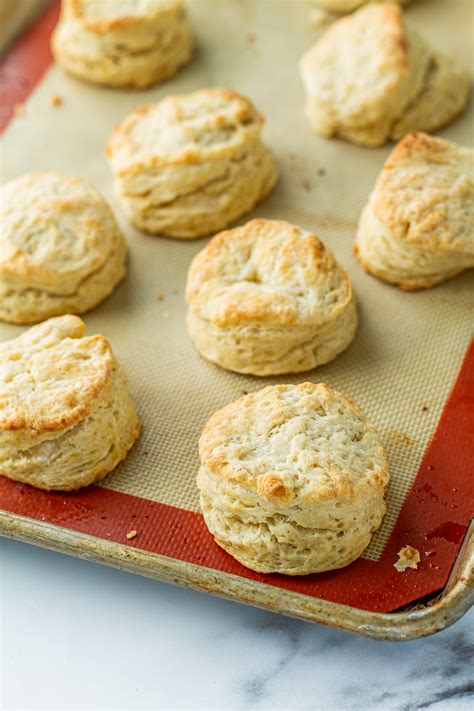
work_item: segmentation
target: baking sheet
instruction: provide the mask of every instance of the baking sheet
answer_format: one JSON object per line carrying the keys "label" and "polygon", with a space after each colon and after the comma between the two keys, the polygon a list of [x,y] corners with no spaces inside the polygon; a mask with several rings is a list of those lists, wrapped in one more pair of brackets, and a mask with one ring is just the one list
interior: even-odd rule
{"label": "baking sheet", "polygon": [[[3,181],[31,170],[55,170],[92,181],[111,203],[128,239],[130,254],[128,278],[105,304],[84,317],[89,333],[104,333],[125,367],[144,423],[143,435],[125,462],[91,493],[68,496],[35,493],[34,505],[19,514],[46,520],[55,506],[82,510],[86,530],[101,538],[116,536],[107,517],[104,530],[87,525],[87,507],[99,495],[100,506],[122,507],[121,493],[134,496],[158,525],[169,525],[178,510],[182,527],[199,528],[198,537],[206,536],[198,510],[195,477],[198,465],[197,438],[211,413],[246,392],[277,382],[327,382],[359,402],[382,433],[391,471],[388,514],[363,557],[379,567],[389,539],[458,372],[473,329],[473,273],[467,273],[435,289],[413,294],[403,293],[366,275],[356,264],[351,253],[358,216],[390,147],[369,150],[340,141],[325,141],[312,135],[303,115],[304,98],[296,63],[318,35],[307,22],[312,3],[295,0],[199,0],[188,3],[198,43],[196,59],[173,79],[160,87],[140,92],[120,92],[82,84],[64,75],[58,67],[51,67],[24,107],[5,132],[3,144]],[[228,373],[199,358],[184,329],[185,306],[183,294],[188,264],[206,240],[187,243],[144,235],[127,225],[113,196],[111,175],[102,151],[113,128],[137,104],[155,101],[171,93],[191,91],[204,86],[230,86],[249,96],[266,117],[265,140],[271,146],[281,176],[275,192],[253,215],[285,219],[312,230],[331,247],[351,276],[360,307],[360,325],[354,344],[333,363],[299,376],[260,379]],[[442,1],[416,3],[407,14],[428,38],[472,66],[469,30],[473,7],[470,0]],[[416,573],[420,582],[403,587],[412,571],[391,580],[405,590],[404,603],[437,588],[449,575],[448,556],[441,571],[435,574],[432,561],[425,561]],[[441,135],[467,145],[473,145],[473,103],[467,112]],[[446,521],[465,529],[469,520],[463,507],[454,511],[446,499]],[[20,490],[25,501],[32,491],[4,481],[1,491],[16,501]],[[0,324],[1,340],[20,334],[21,328]],[[453,542],[439,536],[439,546],[449,547],[452,563],[461,535]],[[307,593],[308,582],[291,584],[308,594],[322,595],[320,584]],[[351,574],[344,570],[336,574],[340,587],[346,587]],[[450,475],[432,470],[432,489],[435,495],[441,476]],[[370,610],[370,599],[354,595],[354,603]],[[204,562],[212,567],[224,554],[218,551]],[[76,517],[64,516],[60,524],[68,528]],[[54,108],[51,97],[61,95],[64,104]],[[132,545],[147,548],[144,533]],[[436,537],[426,547],[436,555]],[[388,599],[377,609],[394,609]],[[239,575],[248,576],[244,568],[236,564]],[[179,545],[173,556],[183,559]],[[0,500],[6,511],[15,509]],[[133,522],[120,519],[124,528]]]}

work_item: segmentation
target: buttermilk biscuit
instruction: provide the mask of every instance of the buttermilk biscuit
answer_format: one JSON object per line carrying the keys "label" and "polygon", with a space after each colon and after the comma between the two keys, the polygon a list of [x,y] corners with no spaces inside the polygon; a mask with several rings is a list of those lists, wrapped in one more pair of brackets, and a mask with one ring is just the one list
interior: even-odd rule
{"label": "buttermilk biscuit", "polygon": [[139,88],[148,86],[164,80],[175,74],[178,68],[189,60],[192,50],[190,26],[181,1],[177,0],[62,0],[61,16],[52,38],[52,48],[56,61],[69,73],[84,80],[109,86]]}
{"label": "buttermilk biscuit", "polygon": [[135,407],[129,394],[126,376],[114,356],[107,340],[101,336],[83,337],[84,323],[76,316],[67,315],[49,320],[31,328],[16,339],[0,343],[0,473],[14,480],[49,490],[74,490],[100,480],[123,460],[139,434],[140,424]]}
{"label": "buttermilk biscuit", "polygon": [[270,152],[261,141],[262,117],[249,100],[228,89],[204,89],[190,94],[169,97],[156,104],[137,107],[115,130],[105,150],[116,179],[116,187],[125,211],[132,223],[148,232],[180,238],[194,238],[218,231],[250,210],[270,192],[276,181],[276,173]]}
{"label": "buttermilk biscuit", "polygon": [[411,0],[317,0],[317,2],[321,7],[330,12],[339,13],[349,13],[359,8],[363,5],[376,2],[393,2],[402,5],[406,5],[413,1]]}
{"label": "buttermilk biscuit", "polygon": [[258,572],[303,575],[343,567],[359,557],[380,525],[386,510],[384,495],[389,476],[387,462],[379,435],[360,409],[346,397],[323,384],[304,383],[299,385],[277,385],[249,394],[214,414],[206,425],[199,443],[201,465],[197,480],[204,519],[217,543],[244,565]]}
{"label": "buttermilk biscuit", "polygon": [[188,275],[186,298],[188,304],[187,325],[188,331],[199,352],[206,358],[229,370],[261,376],[305,371],[331,361],[352,342],[357,326],[357,312],[349,278],[331,253],[315,235],[285,222],[255,219],[244,226],[216,235],[192,261]]}
{"label": "buttermilk biscuit", "polygon": [[402,138],[409,132],[421,129],[425,131],[433,131],[457,118],[463,111],[468,97],[469,89],[469,80],[466,70],[453,57],[433,50],[422,89],[414,102],[405,108],[404,113],[398,116],[391,129],[391,139],[396,141]]}
{"label": "buttermilk biscuit", "polygon": [[405,22],[400,7],[391,3],[366,5],[351,16],[337,20],[301,60],[300,68],[307,95],[306,112],[309,122],[316,133],[324,137],[339,136],[362,145],[378,146],[389,140],[397,140],[407,132],[417,130],[434,130],[454,120],[464,109],[469,93],[469,75],[454,59],[436,51]]}
{"label": "buttermilk biscuit", "polygon": [[96,190],[83,180],[52,173],[30,173],[9,183],[2,189],[0,203],[0,319],[14,323],[27,324],[65,313],[83,313],[93,308],[107,297],[125,276],[126,247],[124,239],[107,204]]}
{"label": "buttermilk biscuit", "polygon": [[384,280],[407,290],[427,288],[452,277],[464,270],[474,266],[474,151],[445,140],[420,133],[414,133],[406,136],[392,151],[381,172],[360,220],[354,251],[359,261],[367,271]]}

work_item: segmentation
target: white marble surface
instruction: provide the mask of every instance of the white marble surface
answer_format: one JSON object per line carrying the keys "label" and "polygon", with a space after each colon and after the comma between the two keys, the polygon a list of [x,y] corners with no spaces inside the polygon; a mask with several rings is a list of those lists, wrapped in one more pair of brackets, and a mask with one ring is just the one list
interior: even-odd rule
{"label": "white marble surface", "polygon": [[353,711],[425,709],[467,711],[474,708],[473,660],[474,634],[474,612],[466,616],[453,627],[433,637],[402,644],[378,642],[283,617],[113,570],[16,542],[0,539],[1,647],[0,708],[4,711],[28,709],[313,709],[317,711]]}

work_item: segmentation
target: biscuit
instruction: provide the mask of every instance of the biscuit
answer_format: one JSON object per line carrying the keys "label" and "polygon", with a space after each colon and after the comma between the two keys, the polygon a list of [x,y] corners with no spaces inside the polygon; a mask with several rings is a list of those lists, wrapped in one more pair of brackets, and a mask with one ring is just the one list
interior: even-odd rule
{"label": "biscuit", "polygon": [[425,131],[434,131],[450,122],[462,113],[467,101],[469,93],[469,83],[465,69],[454,58],[439,52],[433,52],[422,90],[413,104],[405,108],[403,113],[392,126],[391,135],[392,140],[399,140],[408,133],[415,131],[421,128]]}
{"label": "biscuit", "polygon": [[245,566],[257,572],[303,575],[344,567],[360,556],[379,527],[386,510],[384,495],[389,476],[386,458],[379,435],[360,409],[346,397],[323,384],[304,383],[299,385],[275,385],[245,396],[214,414],[206,425],[199,442],[201,464],[197,480],[201,506],[206,525],[218,544]]}
{"label": "biscuit", "polygon": [[306,115],[314,131],[324,137],[338,136],[364,146],[379,146],[390,140],[398,140],[406,131],[421,130],[434,130],[452,121],[459,116],[466,104],[469,92],[469,73],[453,59],[437,52],[405,22],[400,7],[391,3],[367,5],[348,17],[337,20],[304,56],[299,65],[306,92]]}
{"label": "biscuit", "polygon": [[414,133],[408,135],[395,147],[385,163],[360,219],[355,246],[355,253],[362,266],[370,273],[405,290],[424,289],[455,276],[466,269],[474,267],[474,150],[459,146],[449,141],[422,133]]}
{"label": "biscuit", "polygon": [[315,235],[283,221],[255,219],[243,226],[216,235],[194,259],[189,269],[186,292],[188,306],[187,323],[188,332],[201,355],[224,368],[237,372],[263,376],[306,371],[332,360],[349,346],[354,337],[357,325],[357,311],[350,281],[331,253]]}
{"label": "biscuit", "polygon": [[137,107],[115,130],[105,151],[116,179],[116,187],[124,209],[131,222],[147,232],[185,239],[202,236],[218,231],[248,212],[272,190],[276,181],[276,172],[270,152],[261,140],[263,118],[248,99],[228,89],[204,89],[190,94],[169,97],[156,104]]}
{"label": "biscuit", "polygon": [[190,59],[193,46],[189,21],[180,0],[62,0],[60,20],[52,36],[52,50],[56,60],[68,73],[86,81],[114,87],[131,88],[143,88],[165,80],[175,74],[178,69]]}
{"label": "biscuit", "polygon": [[140,432],[140,422],[129,392],[125,374],[114,356],[107,340],[101,336],[84,337],[84,324],[78,316],[67,315],[49,320],[31,328],[15,339],[0,343],[0,473],[14,480],[48,490],[74,490],[102,479],[124,459]]}
{"label": "biscuit", "polygon": [[406,5],[413,1],[411,0],[317,0],[318,4],[324,9],[330,12],[339,13],[341,14],[353,12],[364,5],[376,2],[390,2],[397,3],[401,5]]}
{"label": "biscuit", "polygon": [[9,183],[2,189],[0,211],[0,319],[19,324],[28,324],[66,313],[83,313],[95,307],[109,295],[125,275],[126,248],[124,239],[118,228],[111,210],[97,191],[83,180],[52,173],[29,173]]}

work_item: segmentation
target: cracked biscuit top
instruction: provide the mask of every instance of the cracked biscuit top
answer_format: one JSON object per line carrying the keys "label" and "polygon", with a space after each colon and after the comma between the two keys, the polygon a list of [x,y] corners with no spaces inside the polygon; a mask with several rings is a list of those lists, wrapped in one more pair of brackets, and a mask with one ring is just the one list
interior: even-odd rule
{"label": "cracked biscuit top", "polygon": [[255,219],[243,226],[217,234],[194,259],[189,270],[186,294],[187,303],[195,314],[219,327],[229,327],[250,323],[261,323],[278,326],[318,326],[336,318],[352,299],[352,290],[348,276],[318,237],[286,222],[261,219]]}
{"label": "cracked biscuit top", "polygon": [[204,89],[188,94],[168,97],[156,104],[139,106],[116,128],[106,148],[106,154],[116,175],[132,174],[158,166],[183,166],[229,157],[244,144],[258,140],[264,119],[248,99],[229,89]]}
{"label": "cracked biscuit top", "polygon": [[108,384],[115,360],[108,342],[103,336],[82,337],[86,326],[79,317],[68,315],[49,320],[31,328],[16,339],[0,343],[0,431],[22,431],[33,436],[64,430],[78,423],[95,409]]}
{"label": "cracked biscuit top", "polygon": [[380,438],[375,428],[368,423],[362,410],[343,394],[331,389],[326,385],[306,382],[298,385],[281,385],[271,386],[245,396],[216,412],[208,422],[200,438],[199,447],[201,463],[214,477],[238,484],[270,501],[283,501],[294,504],[312,504],[341,497],[349,501],[372,492],[383,490],[388,480],[388,465]]}
{"label": "cracked biscuit top", "polygon": [[393,150],[388,158],[378,179],[371,198],[372,209],[376,217],[398,238],[430,252],[456,252],[474,255],[474,151],[449,141],[422,133],[413,133],[406,136]]}
{"label": "cracked biscuit top", "polygon": [[13,288],[31,288],[66,296],[76,292],[83,281],[90,275],[104,267],[117,239],[117,227],[111,210],[98,192],[83,180],[47,172],[27,174],[5,185],[2,190],[0,210],[0,277]]}

